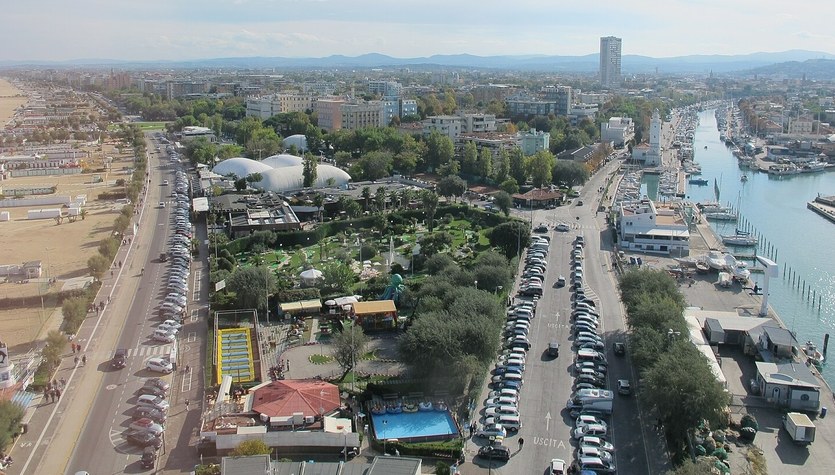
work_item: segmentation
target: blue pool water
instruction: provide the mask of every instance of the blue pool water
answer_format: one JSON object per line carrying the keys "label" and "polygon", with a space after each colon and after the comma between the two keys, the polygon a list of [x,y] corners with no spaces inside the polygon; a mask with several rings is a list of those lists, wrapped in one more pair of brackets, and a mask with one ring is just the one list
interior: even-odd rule
{"label": "blue pool water", "polygon": [[448,411],[436,411],[421,411],[410,413],[371,415],[374,428],[378,439],[405,439],[417,437],[446,436],[457,436],[458,432],[457,426]]}

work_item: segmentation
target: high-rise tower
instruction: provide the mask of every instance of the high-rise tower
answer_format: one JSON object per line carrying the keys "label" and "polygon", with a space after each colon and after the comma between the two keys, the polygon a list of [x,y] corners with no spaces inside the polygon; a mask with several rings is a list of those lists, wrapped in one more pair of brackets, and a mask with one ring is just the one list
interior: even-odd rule
{"label": "high-rise tower", "polygon": [[610,36],[600,38],[600,66],[599,71],[601,84],[605,87],[615,87],[620,84],[621,76],[621,53],[622,39],[616,37]]}

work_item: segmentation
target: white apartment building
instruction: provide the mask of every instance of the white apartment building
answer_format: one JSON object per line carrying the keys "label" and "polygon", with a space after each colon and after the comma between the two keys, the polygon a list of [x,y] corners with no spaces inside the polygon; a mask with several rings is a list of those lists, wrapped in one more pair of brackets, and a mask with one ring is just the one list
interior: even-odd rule
{"label": "white apartment building", "polygon": [[689,225],[679,209],[668,203],[658,204],[650,200],[620,202],[618,227],[620,249],[680,257],[689,255]]}
{"label": "white apartment building", "polygon": [[517,136],[519,145],[525,156],[531,156],[542,150],[549,150],[550,142],[550,133],[548,132],[538,131],[532,128],[527,132],[519,132]]}
{"label": "white apartment building", "polygon": [[423,126],[423,135],[428,136],[434,131],[437,131],[453,140],[462,132],[463,124],[463,119],[458,116],[442,115],[440,116],[430,116],[422,122]]}
{"label": "white apartment building", "polygon": [[367,127],[383,127],[388,124],[383,123],[384,117],[384,109],[382,101],[370,101],[365,103],[349,104],[342,104],[341,109],[341,125],[343,129],[352,130],[361,129]]}
{"label": "white apartment building", "polygon": [[809,116],[802,116],[795,118],[789,118],[788,132],[789,134],[806,135],[811,135],[813,132],[814,124],[814,120]]}
{"label": "white apartment building", "polygon": [[617,147],[621,146],[633,139],[635,134],[634,123],[631,118],[623,117],[611,117],[608,121],[601,123],[601,142],[610,142]]}
{"label": "white apartment building", "polygon": [[468,133],[475,133],[496,132],[496,118],[494,114],[463,114],[459,116],[462,118],[462,131]]}
{"label": "white apartment building", "polygon": [[317,98],[314,94],[281,93],[273,95],[260,97],[248,97],[246,103],[247,116],[253,117],[257,117],[264,120],[280,113],[295,112],[305,112],[314,110],[314,106]]}

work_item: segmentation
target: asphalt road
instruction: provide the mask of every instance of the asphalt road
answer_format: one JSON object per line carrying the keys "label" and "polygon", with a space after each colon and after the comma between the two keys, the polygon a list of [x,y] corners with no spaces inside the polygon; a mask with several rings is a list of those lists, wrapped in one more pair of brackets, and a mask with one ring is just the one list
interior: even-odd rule
{"label": "asphalt road", "polygon": [[[612,244],[603,213],[597,216],[596,211],[600,198],[599,188],[605,184],[608,173],[596,173],[581,191],[582,207],[575,203],[552,210],[515,211],[518,215],[531,219],[533,225],[548,223],[551,237],[544,294],[539,301],[529,337],[533,345],[528,354],[519,405],[523,426],[517,435],[509,437],[504,442],[512,449],[513,455],[508,463],[492,462],[492,472],[497,474],[544,473],[552,458],[560,458],[570,463],[574,458],[575,445],[571,438],[573,423],[564,408],[572,391],[574,354],[570,338],[571,291],[569,287],[555,288],[558,276],[570,277],[571,252],[576,235],[582,233],[586,242],[584,256],[585,292],[599,303],[609,368],[609,389],[616,389],[617,378],[635,380],[627,358],[614,356],[611,351],[612,341],[624,339],[625,322],[617,288],[616,276],[610,270]],[[619,474],[652,473],[648,466],[644,438],[635,435],[642,434],[636,397],[621,397],[616,398],[613,415],[610,419],[611,434],[609,438],[615,446],[616,461]],[[553,339],[560,343],[560,356],[554,360],[546,355],[547,345]],[[559,222],[571,223],[574,227],[568,232],[555,231],[552,226]],[[476,458],[473,463],[484,470],[488,468],[488,462]],[[473,439],[477,446],[485,444],[483,440]],[[518,442],[520,437],[525,441],[521,450]],[[611,163],[606,170],[613,169],[617,164]]]}
{"label": "asphalt road", "polygon": [[[144,224],[139,230],[138,242],[145,243],[143,255],[134,257],[133,272],[139,274],[137,279],[120,283],[113,300],[122,299],[123,320],[117,317],[110,321],[110,325],[125,325],[111,348],[110,355],[117,348],[128,348],[127,366],[120,370],[111,369],[107,359],[98,360],[96,370],[104,373],[99,388],[88,388],[92,402],[89,415],[83,427],[68,465],[67,473],[85,470],[91,473],[131,473],[144,472],[138,462],[143,449],[127,443],[122,435],[128,428],[137,397],[136,392],[147,378],[161,376],[146,369],[145,362],[150,356],[164,356],[173,345],[161,344],[151,339],[155,325],[159,323],[157,308],[161,299],[166,295],[165,276],[168,266],[158,261],[159,254],[165,250],[171,206],[158,208],[159,201],[171,202],[169,197],[173,184],[173,166],[166,160],[159,161],[159,154],[153,154],[150,163],[151,183],[147,197]],[[168,398],[172,405],[168,417],[176,410],[173,406],[173,393]],[[172,184],[164,187],[161,180],[168,180]],[[171,438],[171,429],[167,423],[167,433]],[[178,386],[172,383],[172,391],[177,391]],[[154,145],[149,143],[148,151],[154,150]],[[172,376],[163,377],[171,383]]]}

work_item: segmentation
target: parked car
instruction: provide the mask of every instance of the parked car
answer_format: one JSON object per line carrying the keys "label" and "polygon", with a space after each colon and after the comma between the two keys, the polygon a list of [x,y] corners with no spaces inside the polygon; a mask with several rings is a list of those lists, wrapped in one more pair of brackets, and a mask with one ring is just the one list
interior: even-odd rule
{"label": "parked car", "polygon": [[129,428],[134,430],[138,430],[151,433],[158,437],[161,436],[164,430],[161,425],[148,418],[142,418],[133,421],[129,426]]}
{"label": "parked car", "polygon": [[125,433],[125,439],[130,443],[142,447],[151,447],[158,449],[162,447],[162,440],[151,433],[138,430],[132,430]]}
{"label": "parked car", "polygon": [[166,423],[167,417],[163,411],[149,407],[140,406],[135,408],[132,414],[132,418],[135,419],[147,418],[152,420],[157,423],[162,424]]}
{"label": "parked car", "polygon": [[166,359],[158,357],[152,357],[146,361],[146,368],[152,371],[164,373],[171,373],[173,370],[173,366],[171,362]]}
{"label": "parked car", "polygon": [[144,385],[137,390],[137,393],[142,395],[147,394],[164,397],[166,396],[166,391],[158,387],[154,386]]}
{"label": "parked car", "polygon": [[170,388],[170,384],[164,380],[160,378],[150,378],[145,381],[144,386],[155,386],[167,392]]}
{"label": "parked car", "polygon": [[499,445],[487,445],[481,447],[478,452],[479,457],[488,459],[492,460],[509,461],[511,452],[507,446]]}
{"label": "parked car", "polygon": [[474,435],[475,437],[488,438],[502,437],[506,437],[507,433],[505,429],[499,424],[493,425],[487,425],[479,429]]}
{"label": "parked car", "polygon": [[585,446],[594,447],[611,452],[614,450],[614,446],[611,443],[600,437],[592,436],[585,436],[580,438],[578,442],[578,446]]}
{"label": "parked car", "polygon": [[147,469],[153,469],[155,466],[157,456],[157,452],[154,446],[148,446],[143,449],[142,455],[140,459],[140,464],[142,468]]}
{"label": "parked car", "polygon": [[572,432],[572,437],[575,439],[579,439],[586,436],[605,436],[607,432],[606,428],[599,425],[586,425],[579,427],[575,428]]}

